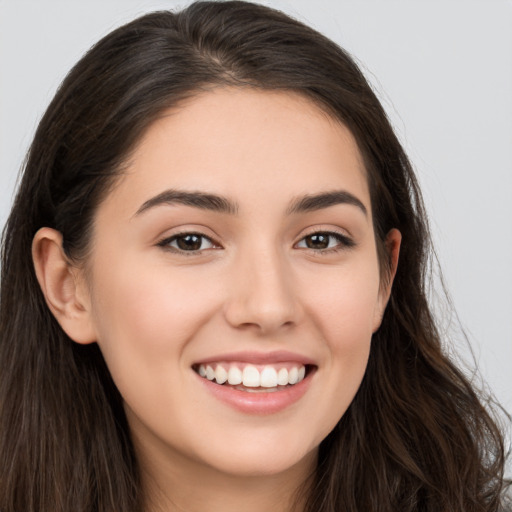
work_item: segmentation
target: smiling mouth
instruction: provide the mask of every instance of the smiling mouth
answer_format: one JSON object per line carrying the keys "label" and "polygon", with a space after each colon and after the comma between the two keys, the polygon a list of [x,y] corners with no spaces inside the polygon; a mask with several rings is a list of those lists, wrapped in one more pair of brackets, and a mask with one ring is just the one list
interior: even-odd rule
{"label": "smiling mouth", "polygon": [[200,364],[193,366],[194,371],[201,377],[216,384],[251,393],[266,393],[279,391],[287,389],[295,385],[304,380],[304,379],[312,369],[311,365],[305,365],[298,363],[283,363],[262,365],[258,365],[239,363],[230,363],[218,362],[220,363]]}

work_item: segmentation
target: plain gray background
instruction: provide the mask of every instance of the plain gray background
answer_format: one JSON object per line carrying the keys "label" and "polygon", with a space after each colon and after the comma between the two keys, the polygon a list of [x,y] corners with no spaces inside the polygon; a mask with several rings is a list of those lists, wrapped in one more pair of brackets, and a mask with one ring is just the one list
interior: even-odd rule
{"label": "plain gray background", "polygon": [[[313,26],[339,43],[355,56],[376,90],[413,162],[421,181],[441,266],[459,318],[471,342],[481,374],[506,408],[512,410],[512,201],[512,2],[504,0],[289,0],[261,2],[281,9]],[[38,121],[64,75],[92,44],[115,27],[147,11],[182,6],[189,2],[145,0],[88,0],[0,0],[0,221],[3,225],[8,214],[17,173]],[[450,350],[470,361],[470,353],[458,326],[457,318],[434,296]]]}

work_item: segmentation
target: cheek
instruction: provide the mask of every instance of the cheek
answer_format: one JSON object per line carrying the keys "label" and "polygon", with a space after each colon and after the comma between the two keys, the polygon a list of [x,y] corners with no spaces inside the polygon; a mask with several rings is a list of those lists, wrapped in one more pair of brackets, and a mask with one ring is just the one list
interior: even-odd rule
{"label": "cheek", "polygon": [[206,324],[216,306],[214,292],[208,289],[200,289],[201,282],[188,279],[178,272],[171,275],[168,269],[159,266],[143,265],[130,260],[115,267],[97,271],[95,279],[93,316],[99,345],[118,386],[122,386],[121,380],[131,377],[136,370],[138,376],[142,376],[141,370],[147,370],[147,375],[157,376],[159,368],[172,364],[179,367],[181,361],[180,357],[187,343],[202,326]]}
{"label": "cheek", "polygon": [[346,411],[353,399],[360,385],[366,370],[374,327],[375,312],[380,307],[378,267],[374,264],[357,266],[353,265],[345,270],[340,268],[317,284],[323,284],[309,293],[308,316],[313,319],[322,336],[326,353],[324,372],[325,380],[319,400],[324,402],[330,419],[324,423],[333,427]]}
{"label": "cheek", "polygon": [[330,353],[330,362],[334,370],[332,375],[338,379],[350,399],[356,391],[363,377],[367,363],[373,331],[373,322],[377,293],[373,287],[369,287],[365,290],[356,285],[352,287],[347,285],[337,291],[330,302],[323,304],[321,324],[328,349]]}
{"label": "cheek", "polygon": [[362,260],[358,265],[332,270],[321,279],[317,279],[315,287],[309,287],[306,300],[309,314],[321,328],[332,350],[358,350],[360,345],[369,343],[374,329],[375,317],[380,309],[379,278],[379,271],[373,260],[367,264]]}

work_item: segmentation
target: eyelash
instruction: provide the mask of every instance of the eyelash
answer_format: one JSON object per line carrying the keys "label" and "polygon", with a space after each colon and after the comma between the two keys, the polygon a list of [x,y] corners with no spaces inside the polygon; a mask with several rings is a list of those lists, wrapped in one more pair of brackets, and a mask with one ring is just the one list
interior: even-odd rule
{"label": "eyelash", "polygon": [[[160,241],[157,245],[165,249],[170,251],[188,256],[192,256],[201,253],[202,251],[215,248],[216,249],[221,247],[209,237],[199,232],[189,232],[188,231],[184,232],[175,234]],[[211,243],[212,247],[209,247],[205,249],[200,249],[188,250],[177,247],[173,247],[171,244],[181,239],[182,240],[187,237],[196,237],[202,240],[202,241],[206,240]],[[203,243],[201,241],[201,246]]]}
{"label": "eyelash", "polygon": [[[316,236],[324,236],[330,238],[334,238],[338,243],[333,247],[329,247],[322,249],[315,249],[307,247],[304,247],[307,251],[308,249],[319,255],[323,255],[338,252],[352,248],[356,245],[354,240],[345,235],[335,231],[325,231],[319,230],[308,234],[302,238],[296,245],[296,246],[307,239]],[[330,241],[327,242],[330,244]]]}
{"label": "eyelash", "polygon": [[[220,248],[220,245],[204,234],[197,232],[181,232],[173,235],[158,242],[158,246],[170,251],[188,256],[198,255],[205,250]],[[309,247],[301,247],[299,248],[309,250],[319,255],[328,254],[333,253],[352,248],[356,245],[354,241],[346,235],[333,231],[315,231],[301,238],[293,247],[296,247],[307,239],[316,236],[323,236],[336,239],[337,243],[334,247],[328,247],[321,249],[316,249]],[[205,249],[198,249],[188,250],[170,245],[174,242],[185,239],[187,237],[196,237],[202,241],[207,240],[212,246]],[[328,240],[328,245],[331,243]]]}

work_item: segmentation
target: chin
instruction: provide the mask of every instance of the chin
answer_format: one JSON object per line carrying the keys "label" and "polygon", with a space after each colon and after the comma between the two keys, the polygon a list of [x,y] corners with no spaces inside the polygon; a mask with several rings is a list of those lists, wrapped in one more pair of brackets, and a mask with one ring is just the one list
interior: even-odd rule
{"label": "chin", "polygon": [[219,462],[215,469],[225,474],[240,478],[251,478],[274,477],[297,471],[304,473],[305,478],[315,469],[317,459],[318,449],[315,449],[298,458],[296,453],[279,453],[279,450],[275,450],[271,453],[262,453],[258,456],[249,457],[238,457],[237,459],[229,461],[224,460]]}
{"label": "chin", "polygon": [[321,440],[308,442],[298,432],[294,435],[276,436],[276,432],[269,432],[265,435],[248,432],[244,435],[230,436],[230,442],[212,443],[217,449],[209,454],[205,451],[202,452],[202,459],[211,467],[222,473],[240,477],[251,477],[274,476],[296,470],[300,467],[304,473],[309,474],[316,466],[318,447]]}

